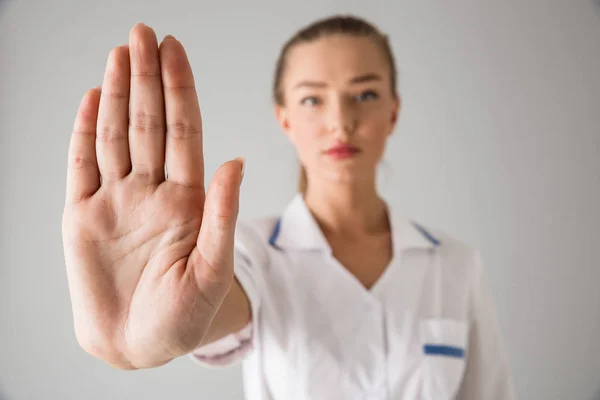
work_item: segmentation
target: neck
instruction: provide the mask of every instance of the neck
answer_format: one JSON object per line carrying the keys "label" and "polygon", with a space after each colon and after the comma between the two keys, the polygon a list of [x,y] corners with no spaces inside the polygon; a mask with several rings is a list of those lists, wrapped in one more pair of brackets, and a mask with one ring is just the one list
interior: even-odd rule
{"label": "neck", "polygon": [[359,236],[387,233],[390,229],[386,204],[376,191],[375,176],[360,182],[333,182],[329,180],[309,179],[309,184],[304,195],[305,202],[326,236],[332,235]]}

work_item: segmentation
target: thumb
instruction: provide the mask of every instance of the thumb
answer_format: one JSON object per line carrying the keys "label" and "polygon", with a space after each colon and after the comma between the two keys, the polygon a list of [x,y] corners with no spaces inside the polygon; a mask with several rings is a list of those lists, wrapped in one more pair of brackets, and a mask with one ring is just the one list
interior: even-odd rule
{"label": "thumb", "polygon": [[235,230],[239,208],[240,187],[243,176],[245,158],[239,157],[234,160],[225,163],[219,167],[215,174],[207,192],[201,226],[197,242],[197,247],[204,262],[194,267],[205,269],[201,271],[195,271],[197,276],[221,278],[226,277],[233,272],[233,255]]}

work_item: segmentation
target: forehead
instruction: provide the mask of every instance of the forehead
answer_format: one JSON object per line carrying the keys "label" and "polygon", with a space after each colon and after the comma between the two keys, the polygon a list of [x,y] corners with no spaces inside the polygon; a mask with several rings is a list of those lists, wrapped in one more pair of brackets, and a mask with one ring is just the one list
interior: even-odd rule
{"label": "forehead", "polygon": [[383,79],[389,79],[389,65],[382,50],[369,37],[359,37],[344,35],[333,35],[317,39],[312,42],[298,44],[291,48],[286,60],[285,81],[286,86],[295,84],[294,82],[307,79],[324,81],[345,83],[354,76],[370,73],[380,73]]}

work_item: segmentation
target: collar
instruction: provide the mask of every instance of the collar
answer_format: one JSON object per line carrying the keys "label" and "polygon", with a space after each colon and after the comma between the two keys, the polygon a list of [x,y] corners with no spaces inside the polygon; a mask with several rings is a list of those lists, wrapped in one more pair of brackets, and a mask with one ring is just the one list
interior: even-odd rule
{"label": "collar", "polygon": [[[298,193],[288,205],[274,227],[269,240],[270,245],[285,250],[323,250],[331,253],[331,248],[305,202],[302,194]],[[441,245],[440,241],[420,225],[411,221],[395,210],[386,202],[390,219],[393,238],[394,253],[413,248],[429,249]]]}

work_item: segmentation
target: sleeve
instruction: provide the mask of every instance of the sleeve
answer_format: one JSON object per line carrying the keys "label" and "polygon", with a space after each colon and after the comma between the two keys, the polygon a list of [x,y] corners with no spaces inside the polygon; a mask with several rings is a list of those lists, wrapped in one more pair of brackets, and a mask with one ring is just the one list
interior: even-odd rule
{"label": "sleeve", "polygon": [[474,258],[474,278],[472,286],[471,307],[471,317],[469,333],[469,343],[467,351],[467,362],[464,377],[457,398],[463,400],[514,400],[516,397],[507,355],[505,349],[497,315],[490,290],[487,283],[480,255],[477,251]]}
{"label": "sleeve", "polygon": [[248,227],[240,224],[236,229],[236,241],[234,251],[234,274],[249,299],[252,317],[250,322],[241,330],[230,334],[214,342],[199,347],[190,353],[193,361],[199,365],[213,369],[231,366],[240,362],[247,357],[256,346],[256,334],[258,327],[258,316],[262,300],[260,287],[261,283],[260,279],[261,273],[259,269],[265,261],[265,253],[264,246],[256,236],[252,235]]}

